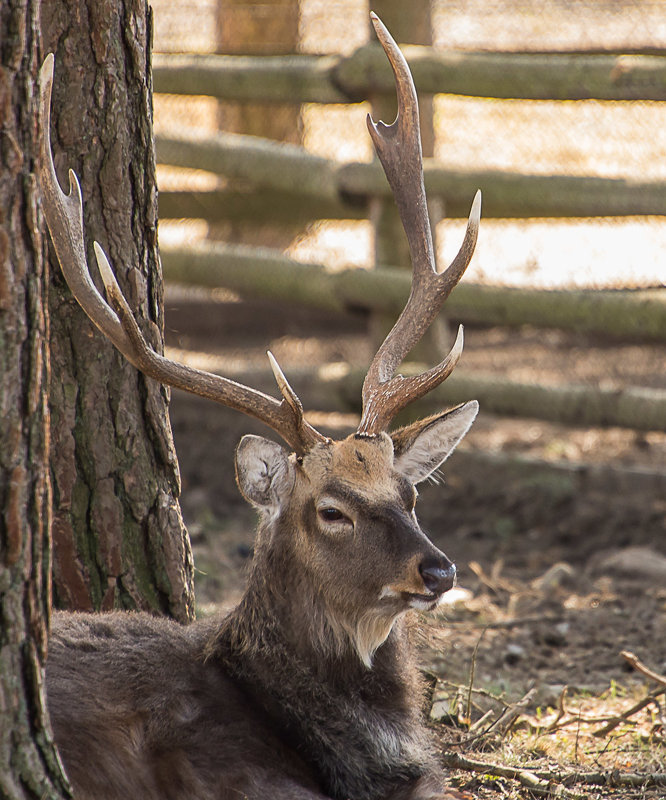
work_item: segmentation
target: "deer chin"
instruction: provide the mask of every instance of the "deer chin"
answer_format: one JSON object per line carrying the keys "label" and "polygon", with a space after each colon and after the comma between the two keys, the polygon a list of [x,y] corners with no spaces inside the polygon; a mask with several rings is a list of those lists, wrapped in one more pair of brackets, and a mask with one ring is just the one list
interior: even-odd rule
{"label": "deer chin", "polygon": [[374,609],[368,611],[354,624],[345,626],[346,631],[357,654],[362,662],[368,669],[372,668],[373,658],[376,651],[387,639],[400,612],[387,614],[383,611],[379,612]]}
{"label": "deer chin", "polygon": [[359,619],[352,623],[343,623],[343,627],[361,661],[369,670],[372,666],[374,654],[377,650],[387,639],[396,620],[401,616],[411,610],[428,611],[433,610],[441,601],[443,594],[431,593],[414,593],[395,589],[387,585],[380,593],[380,605],[365,612]]}

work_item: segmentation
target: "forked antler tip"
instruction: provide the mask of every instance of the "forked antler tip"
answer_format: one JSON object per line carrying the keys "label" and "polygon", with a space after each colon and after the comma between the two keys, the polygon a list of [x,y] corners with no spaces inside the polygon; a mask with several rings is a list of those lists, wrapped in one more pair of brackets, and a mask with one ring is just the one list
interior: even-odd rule
{"label": "forked antler tip", "polygon": [[276,359],[269,349],[266,353],[274,376],[279,386],[280,380],[287,382],[285,376]]}
{"label": "forked antler tip", "polygon": [[73,197],[77,204],[82,208],[82,193],[79,180],[74,170],[70,168],[68,171],[69,183],[69,189],[67,197],[69,199]]}
{"label": "forked antler tip", "polygon": [[462,324],[459,324],[455,342],[448,355],[447,360],[450,360],[455,366],[461,358],[464,346],[464,329]]}
{"label": "forked antler tip", "polygon": [[123,295],[107,256],[100,244],[94,240],[93,247],[99,272],[102,279],[107,297],[111,305],[110,309],[120,320],[118,308],[126,308],[126,316],[131,316],[131,313]]}
{"label": "forked antler tip", "polygon": [[293,432],[289,433],[288,428],[283,426],[283,430],[280,435],[293,447],[298,455],[304,455],[314,444],[331,441],[306,422],[301,401],[287,380],[277,361],[271,352],[267,351],[269,362],[284,402],[290,410]]}
{"label": "forked antler tip", "polygon": [[282,396],[300,421],[303,417],[303,407],[300,400],[290,385],[285,375],[271,351],[267,351],[267,354],[271,368],[280,392]]}
{"label": "forked antler tip", "polygon": [[482,204],[482,197],[481,190],[477,190],[472,203],[467,225],[467,233],[466,238],[473,238],[473,243],[469,255],[469,259],[471,260],[476,242],[480,225],[480,221]]}
{"label": "forked antler tip", "polygon": [[376,148],[381,147],[381,139],[386,138],[387,134],[390,134],[395,124],[389,125],[382,121],[375,122],[370,113],[368,113],[366,117],[366,123],[372,140]]}
{"label": "forked antler tip", "polygon": [[93,241],[93,246],[99,271],[106,290],[108,292],[119,288],[114,274],[107,257],[103,249],[97,241]]}
{"label": "forked antler tip", "polygon": [[384,47],[386,47],[386,43],[389,43],[396,47],[395,42],[389,31],[375,12],[370,11],[370,19],[378,38]]}
{"label": "forked antler tip", "polygon": [[49,53],[45,58],[40,69],[40,85],[45,86],[47,82],[52,82],[54,74],[54,53]]}
{"label": "forked antler tip", "polygon": [[478,224],[480,220],[482,203],[482,194],[480,188],[476,193],[472,204],[470,214],[470,218],[473,218],[476,222]]}

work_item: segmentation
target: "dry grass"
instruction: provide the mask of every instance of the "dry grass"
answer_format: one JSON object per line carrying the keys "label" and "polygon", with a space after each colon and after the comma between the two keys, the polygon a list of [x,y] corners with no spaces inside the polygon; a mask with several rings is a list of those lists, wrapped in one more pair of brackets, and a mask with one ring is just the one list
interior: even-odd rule
{"label": "dry grass", "polygon": [[[536,714],[519,716],[508,732],[494,733],[492,729],[465,745],[452,744],[449,736],[444,748],[444,760],[453,768],[459,785],[474,792],[473,796],[514,798],[534,796],[559,797],[579,800],[583,798],[661,798],[664,790],[664,725],[658,700],[604,734],[603,727],[614,722],[645,697],[646,690],[627,690],[614,686],[602,695],[575,694],[566,700],[566,708],[537,708]],[[454,738],[464,741],[466,735],[458,733]]]}

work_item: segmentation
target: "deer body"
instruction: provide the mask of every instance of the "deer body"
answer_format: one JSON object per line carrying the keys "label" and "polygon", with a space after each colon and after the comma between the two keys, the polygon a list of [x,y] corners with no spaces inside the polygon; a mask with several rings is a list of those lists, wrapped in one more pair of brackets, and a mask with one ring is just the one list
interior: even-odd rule
{"label": "deer body", "polygon": [[254,558],[243,600],[224,620],[182,626],[142,614],[55,615],[46,672],[48,705],[59,750],[79,800],[172,799],[316,800],[445,800],[453,795],[446,790],[419,714],[423,698],[409,643],[409,612],[432,610],[455,582],[455,567],[420,529],[415,513],[416,485],[434,472],[466,433],[479,408],[474,401],[388,434],[389,425],[398,412],[448,378],[462,354],[462,328],[450,353],[439,365],[407,379],[394,372],[423,335],[470,262],[479,230],[480,196],[475,197],[460,252],[445,271],[437,271],[425,197],[416,92],[407,63],[383,24],[372,14],[373,24],[396,77],[399,115],[391,126],[368,120],[369,131],[394,193],[414,262],[412,291],[403,311],[371,363],[363,387],[363,408],[358,431],[342,441],[331,441],[306,422],[301,403],[270,353],[281,401],[231,380],[172,361],[149,348],[100,245],[93,243],[106,300],[91,279],[84,243],[81,191],[75,175],[70,170],[70,195],[61,192],[53,163],[48,129],[54,57],[48,56],[42,68],[41,97],[45,125],[40,170],[44,211],[63,273],[76,299],[94,323],[139,370],[152,379],[204,396],[263,421],[285,441],[289,449],[261,437],[244,436],[235,454],[239,489],[260,514]]}
{"label": "deer body", "polygon": [[144,615],[118,612],[106,615],[55,615],[47,688],[56,741],[77,798],[119,800],[134,797],[150,800],[233,798],[292,800],[329,797],[384,798],[425,772],[429,756],[418,736],[418,700],[404,681],[404,667],[395,656],[403,650],[403,631],[395,631],[378,656],[376,667],[359,678],[359,665],[339,659],[327,667],[332,674],[314,677],[309,667],[294,658],[282,659],[290,650],[277,641],[247,664],[242,654],[227,651],[219,658],[204,658],[211,637],[225,636],[230,619],[216,630],[201,622],[185,627]]}
{"label": "deer body", "polygon": [[441,782],[420,717],[423,696],[410,653],[408,610],[434,607],[454,582],[454,566],[425,536],[414,517],[415,482],[427,476],[445,458],[470,425],[477,411],[472,403],[394,435],[352,436],[341,442],[322,443],[301,460],[261,437],[244,437],[236,455],[239,487],[261,513],[254,561],[242,601],[225,619],[186,626],[140,614],[59,614],[54,617],[47,670],[47,694],[56,740],[78,798],[272,798],[421,798],[443,796],[433,793]]}

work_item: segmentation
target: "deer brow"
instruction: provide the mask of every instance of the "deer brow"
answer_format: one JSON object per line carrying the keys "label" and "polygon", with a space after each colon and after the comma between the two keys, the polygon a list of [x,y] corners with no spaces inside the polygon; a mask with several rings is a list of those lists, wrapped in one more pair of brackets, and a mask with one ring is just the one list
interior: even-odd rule
{"label": "deer brow", "polygon": [[[343,481],[331,480],[324,485],[322,493],[333,498],[338,498],[358,508],[369,515],[375,515],[380,512],[389,511],[394,504],[385,500],[374,501],[365,496]],[[405,507],[411,510],[413,499],[413,485],[406,479],[398,481],[398,494]]]}
{"label": "deer brow", "polygon": [[365,496],[344,482],[336,480],[330,480],[323,486],[322,494],[329,495],[334,498],[338,498],[360,508],[365,511],[369,512],[373,510],[374,504]]}

